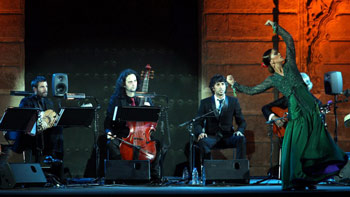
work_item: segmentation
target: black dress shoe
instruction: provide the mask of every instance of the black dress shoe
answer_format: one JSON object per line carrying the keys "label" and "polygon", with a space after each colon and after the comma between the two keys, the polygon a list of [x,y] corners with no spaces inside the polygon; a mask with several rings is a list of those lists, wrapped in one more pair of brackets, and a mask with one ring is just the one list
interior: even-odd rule
{"label": "black dress shoe", "polygon": [[317,189],[316,185],[307,185],[306,188],[307,186],[308,190],[316,190]]}
{"label": "black dress shoe", "polygon": [[151,184],[158,184],[162,183],[162,179],[158,177],[154,178],[151,178]]}
{"label": "black dress shoe", "polygon": [[306,190],[306,187],[302,185],[297,185],[299,186],[295,186],[294,185],[293,190],[298,191],[302,191]]}
{"label": "black dress shoe", "polygon": [[306,190],[306,187],[305,186],[297,185],[299,186],[294,186],[289,188],[281,189],[284,191],[302,191]]}

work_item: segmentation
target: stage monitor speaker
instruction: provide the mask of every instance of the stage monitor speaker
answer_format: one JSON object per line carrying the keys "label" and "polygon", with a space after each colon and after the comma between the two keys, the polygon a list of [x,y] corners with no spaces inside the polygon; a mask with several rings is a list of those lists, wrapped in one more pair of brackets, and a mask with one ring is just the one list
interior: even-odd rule
{"label": "stage monitor speaker", "polygon": [[150,172],[150,161],[148,160],[105,160],[105,180],[108,181],[148,181],[151,179]]}
{"label": "stage monitor speaker", "polygon": [[63,97],[65,93],[68,93],[68,75],[64,73],[54,73],[52,77],[52,86],[53,96],[59,97]]}
{"label": "stage monitor speaker", "polygon": [[206,178],[209,181],[217,181],[236,182],[240,182],[248,184],[250,180],[249,177],[249,161],[246,159],[237,159],[235,160],[204,160],[204,163]]}
{"label": "stage monitor speaker", "polygon": [[350,182],[350,152],[345,153],[348,155],[349,159],[347,163],[344,167],[340,172],[339,175],[334,177],[335,182],[340,183],[345,183],[349,184]]}
{"label": "stage monitor speaker", "polygon": [[335,95],[340,94],[343,90],[343,83],[342,76],[341,72],[337,71],[332,71],[324,74],[324,81],[325,93],[331,95]]}
{"label": "stage monitor speaker", "polygon": [[44,186],[47,181],[45,176],[39,163],[8,163],[4,165],[4,169],[0,172],[0,188],[12,188],[20,186]]}

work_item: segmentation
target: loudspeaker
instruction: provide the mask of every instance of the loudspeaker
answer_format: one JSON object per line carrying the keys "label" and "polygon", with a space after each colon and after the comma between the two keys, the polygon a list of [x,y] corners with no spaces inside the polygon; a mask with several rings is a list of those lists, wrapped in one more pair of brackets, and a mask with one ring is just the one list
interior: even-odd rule
{"label": "loudspeaker", "polygon": [[148,160],[105,160],[105,180],[108,181],[148,181],[151,179],[150,170],[150,161]]}
{"label": "loudspeaker", "polygon": [[65,93],[68,93],[68,78],[67,74],[63,73],[54,73],[52,77],[52,86],[53,96],[62,97],[63,97]]}
{"label": "loudspeaker", "polygon": [[331,95],[336,95],[341,93],[343,89],[343,85],[342,76],[341,72],[337,71],[333,71],[324,74],[324,81],[325,93]]}
{"label": "loudspeaker", "polygon": [[334,177],[335,182],[342,183],[350,183],[350,156],[349,158],[350,154],[349,152],[345,153],[348,155],[349,159],[347,163],[344,167],[340,172],[339,175]]}
{"label": "loudspeaker", "polygon": [[39,163],[6,163],[3,167],[4,169],[0,171],[0,188],[13,188],[19,186],[43,186],[47,181],[45,176]]}
{"label": "loudspeaker", "polygon": [[238,182],[249,183],[249,161],[246,159],[237,159],[235,160],[204,160],[205,173],[207,181],[215,181]]}

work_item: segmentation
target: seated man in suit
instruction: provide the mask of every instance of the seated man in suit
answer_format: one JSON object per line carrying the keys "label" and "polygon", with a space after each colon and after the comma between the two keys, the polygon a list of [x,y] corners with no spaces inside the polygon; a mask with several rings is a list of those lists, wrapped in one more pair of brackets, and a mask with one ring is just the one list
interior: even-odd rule
{"label": "seated man in suit", "polygon": [[[244,134],[246,126],[246,122],[241,111],[240,105],[237,98],[226,95],[227,84],[226,79],[223,75],[216,74],[210,79],[209,87],[213,95],[205,99],[201,100],[197,115],[201,116],[209,112],[214,112],[209,115],[201,119],[195,123],[195,135],[198,141],[198,145],[201,151],[202,159],[211,159],[211,149],[216,148],[236,148],[236,159],[244,159],[246,156],[246,140]],[[233,123],[234,118],[238,128],[234,129]]]}

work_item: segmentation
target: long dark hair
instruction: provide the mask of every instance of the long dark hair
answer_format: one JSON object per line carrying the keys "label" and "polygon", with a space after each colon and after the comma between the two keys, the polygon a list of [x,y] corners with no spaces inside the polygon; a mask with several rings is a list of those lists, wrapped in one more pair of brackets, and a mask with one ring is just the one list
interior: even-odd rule
{"label": "long dark hair", "polygon": [[121,95],[125,95],[125,83],[127,76],[131,75],[129,74],[134,74],[136,76],[137,80],[137,90],[139,90],[141,86],[141,81],[140,77],[137,72],[131,69],[124,69],[120,74],[117,80],[116,81],[114,94]]}
{"label": "long dark hair", "polygon": [[268,71],[271,73],[274,73],[275,72],[273,68],[270,63],[271,61],[271,57],[272,49],[268,49],[270,50],[265,51],[265,54],[264,52],[262,60],[265,66],[266,65],[268,67]]}
{"label": "long dark hair", "polygon": [[126,78],[131,74],[133,74],[136,76],[137,80],[137,90],[140,90],[141,86],[141,79],[138,73],[135,71],[131,69],[124,69],[120,74],[117,80],[116,79],[115,89],[114,93],[111,95],[107,112],[112,112],[114,109],[114,105],[116,101],[116,98],[121,98],[126,96],[125,85]]}

